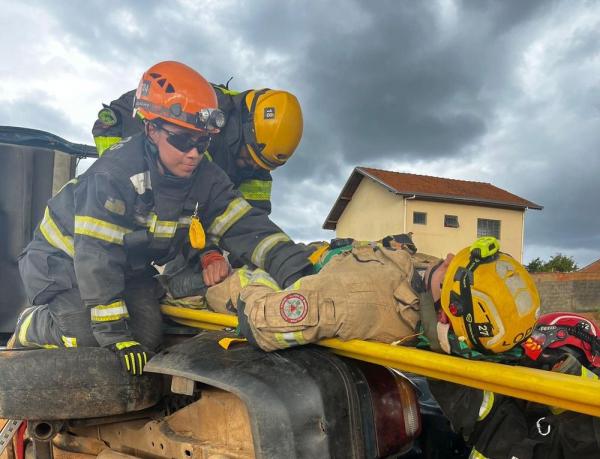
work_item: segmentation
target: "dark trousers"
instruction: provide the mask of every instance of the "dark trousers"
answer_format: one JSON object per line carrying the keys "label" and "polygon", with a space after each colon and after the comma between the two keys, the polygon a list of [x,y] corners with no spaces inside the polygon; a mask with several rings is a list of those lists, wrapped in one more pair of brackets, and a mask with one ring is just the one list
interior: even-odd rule
{"label": "dark trousers", "polygon": [[[19,266],[28,299],[32,307],[26,309],[19,318],[16,331],[16,347],[71,347],[74,343],[78,347],[95,347],[99,345],[92,333],[90,311],[83,303],[78,287],[72,260],[65,255],[47,250],[43,244],[36,248],[32,243],[20,259]],[[124,298],[129,313],[128,326],[135,340],[145,345],[149,349],[154,350],[162,343],[162,317],[160,311],[159,300],[162,295],[162,289],[153,277],[151,272],[146,272],[126,279]]]}

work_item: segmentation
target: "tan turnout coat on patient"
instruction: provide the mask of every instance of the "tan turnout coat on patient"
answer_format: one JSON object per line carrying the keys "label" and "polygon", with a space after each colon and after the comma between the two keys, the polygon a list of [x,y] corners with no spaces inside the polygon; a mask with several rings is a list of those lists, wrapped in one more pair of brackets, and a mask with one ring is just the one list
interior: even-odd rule
{"label": "tan turnout coat on patient", "polygon": [[318,274],[304,277],[285,290],[280,290],[276,283],[262,270],[239,270],[222,283],[210,288],[207,294],[208,306],[217,312],[232,313],[232,307],[242,306],[254,339],[261,348],[268,351],[314,342],[324,338],[336,337],[343,340],[352,339],[373,340],[386,343],[390,343],[413,334],[419,319],[419,295],[411,286],[412,277],[417,275],[410,254],[404,250],[389,249],[375,244],[355,244],[351,251],[335,255]]}

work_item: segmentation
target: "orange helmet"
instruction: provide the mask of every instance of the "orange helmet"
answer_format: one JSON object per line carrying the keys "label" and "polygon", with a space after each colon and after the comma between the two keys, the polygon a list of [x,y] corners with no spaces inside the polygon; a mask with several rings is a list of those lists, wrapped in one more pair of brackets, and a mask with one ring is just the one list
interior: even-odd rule
{"label": "orange helmet", "polygon": [[137,112],[146,120],[160,119],[182,127],[202,132],[218,133],[225,123],[225,116],[218,108],[217,98],[213,88],[199,73],[184,64],[173,61],[165,61],[154,65],[144,73],[136,91],[134,106],[134,117]]}

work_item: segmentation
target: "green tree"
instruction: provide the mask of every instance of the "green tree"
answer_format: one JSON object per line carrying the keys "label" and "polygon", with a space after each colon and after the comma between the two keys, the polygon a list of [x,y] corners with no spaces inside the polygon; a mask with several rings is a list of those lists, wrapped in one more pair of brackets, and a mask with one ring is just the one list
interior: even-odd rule
{"label": "green tree", "polygon": [[538,272],[572,272],[577,270],[578,266],[572,257],[557,253],[546,262],[538,257],[532,260],[526,267],[528,271],[533,273]]}
{"label": "green tree", "polygon": [[525,266],[527,270],[528,271],[533,273],[538,272],[544,272],[544,270],[545,262],[538,257],[534,259],[531,262]]}
{"label": "green tree", "polygon": [[575,271],[579,268],[576,263],[572,257],[566,256],[558,253],[551,258],[545,265],[546,271],[553,272],[571,272]]}

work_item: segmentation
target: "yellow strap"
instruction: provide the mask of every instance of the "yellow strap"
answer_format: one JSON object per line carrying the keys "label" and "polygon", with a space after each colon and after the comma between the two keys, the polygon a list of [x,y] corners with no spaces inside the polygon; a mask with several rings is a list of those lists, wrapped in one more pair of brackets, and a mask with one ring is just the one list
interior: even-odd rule
{"label": "yellow strap", "polygon": [[317,264],[320,260],[322,255],[329,249],[329,245],[328,243],[324,243],[319,247],[309,256],[309,260],[313,265]]}
{"label": "yellow strap", "polygon": [[228,350],[232,345],[236,345],[242,343],[247,343],[247,340],[242,338],[222,338],[218,343],[223,349]]}

